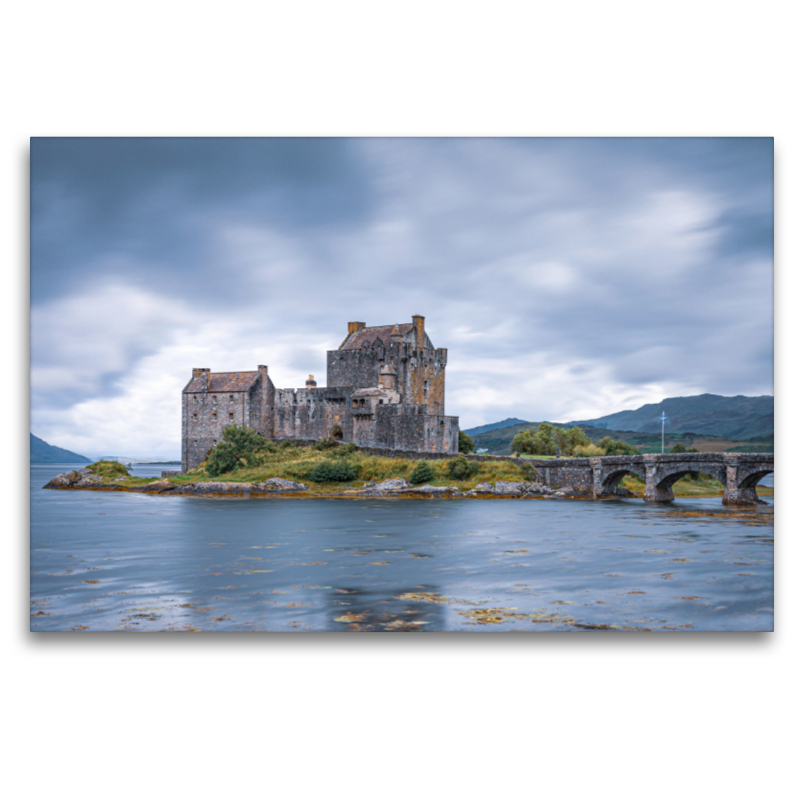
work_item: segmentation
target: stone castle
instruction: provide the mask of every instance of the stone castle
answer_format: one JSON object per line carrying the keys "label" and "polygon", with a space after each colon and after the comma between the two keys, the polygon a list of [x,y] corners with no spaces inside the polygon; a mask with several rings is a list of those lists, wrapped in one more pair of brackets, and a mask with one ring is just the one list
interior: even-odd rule
{"label": "stone castle", "polygon": [[269,438],[317,440],[329,437],[361,446],[403,451],[457,454],[458,450],[458,418],[444,415],[446,349],[435,349],[425,331],[424,316],[414,315],[411,323],[368,327],[362,322],[348,322],[348,335],[337,350],[327,352],[327,388],[318,387],[311,374],[304,389],[276,389],[264,365],[254,371],[213,373],[205,368],[193,369],[192,378],[182,392],[182,470],[194,469],[221,438],[225,427],[232,424],[248,427]]}

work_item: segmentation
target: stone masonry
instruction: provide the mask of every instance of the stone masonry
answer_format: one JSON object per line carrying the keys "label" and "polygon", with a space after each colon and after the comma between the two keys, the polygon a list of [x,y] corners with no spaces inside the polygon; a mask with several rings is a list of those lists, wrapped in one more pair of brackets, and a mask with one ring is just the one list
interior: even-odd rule
{"label": "stone masonry", "polygon": [[415,314],[411,323],[368,327],[362,322],[349,322],[347,336],[337,350],[327,352],[327,387],[318,387],[312,375],[303,389],[275,389],[265,365],[248,372],[211,373],[207,368],[195,369],[182,395],[182,470],[195,468],[222,437],[224,428],[231,424],[247,426],[269,438],[318,440],[329,437],[363,446],[413,453],[454,454],[458,451],[458,418],[444,415],[446,349],[435,349],[425,330],[424,317]]}

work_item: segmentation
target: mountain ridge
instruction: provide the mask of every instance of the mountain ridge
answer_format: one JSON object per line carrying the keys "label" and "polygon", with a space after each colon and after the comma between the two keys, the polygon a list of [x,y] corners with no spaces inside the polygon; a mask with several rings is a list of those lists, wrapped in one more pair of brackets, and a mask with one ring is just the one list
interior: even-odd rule
{"label": "mountain ridge", "polygon": [[59,447],[51,445],[30,432],[30,463],[91,463],[91,459],[87,457]]}

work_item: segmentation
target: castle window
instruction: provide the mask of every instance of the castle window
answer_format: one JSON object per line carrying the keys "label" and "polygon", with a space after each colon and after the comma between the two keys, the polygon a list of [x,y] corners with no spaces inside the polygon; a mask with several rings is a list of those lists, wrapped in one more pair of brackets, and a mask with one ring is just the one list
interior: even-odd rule
{"label": "castle window", "polygon": [[194,421],[197,421],[198,417],[198,416],[195,412],[192,417]]}
{"label": "castle window", "polygon": [[211,416],[213,421],[217,419],[217,413],[215,412],[213,412]]}
{"label": "castle window", "polygon": [[229,415],[229,417],[232,421],[234,418],[234,412],[230,412]]}
{"label": "castle window", "polygon": [[232,395],[229,396],[230,401],[233,401],[234,400],[234,396]]}

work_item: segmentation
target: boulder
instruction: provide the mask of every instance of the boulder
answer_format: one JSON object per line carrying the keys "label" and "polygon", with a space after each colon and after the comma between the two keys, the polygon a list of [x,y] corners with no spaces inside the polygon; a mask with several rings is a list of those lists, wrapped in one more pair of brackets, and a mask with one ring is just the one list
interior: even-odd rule
{"label": "boulder", "polygon": [[164,479],[161,479],[145,485],[146,486],[141,487],[141,491],[148,492],[158,492],[173,491],[176,487],[168,481]]}
{"label": "boulder", "polygon": [[47,483],[44,488],[58,488],[69,487],[75,485],[81,477],[80,473],[75,471],[63,473],[56,476]]}
{"label": "boulder", "polygon": [[292,492],[306,491],[308,487],[301,483],[285,479],[277,478],[270,478],[253,486],[254,491],[271,493]]}
{"label": "boulder", "polygon": [[367,494],[373,494],[377,495],[403,491],[409,490],[410,484],[406,479],[400,478],[387,479],[380,483],[369,486],[365,486],[362,491]]}

